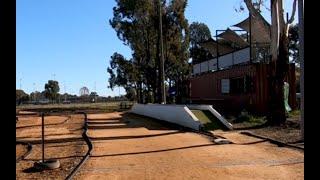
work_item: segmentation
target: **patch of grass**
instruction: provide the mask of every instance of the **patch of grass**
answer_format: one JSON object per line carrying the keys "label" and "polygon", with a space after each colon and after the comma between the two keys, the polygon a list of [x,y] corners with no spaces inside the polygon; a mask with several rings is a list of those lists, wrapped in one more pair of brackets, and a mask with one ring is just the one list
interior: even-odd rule
{"label": "patch of grass", "polygon": [[191,111],[199,120],[204,126],[204,129],[207,130],[214,130],[218,129],[227,130],[227,128],[213,115],[210,111],[206,110],[191,110]]}
{"label": "patch of grass", "polygon": [[293,117],[300,116],[300,110],[296,110],[289,112],[289,117]]}
{"label": "patch of grass", "polygon": [[54,111],[58,112],[67,111],[86,110],[98,110],[104,112],[111,112],[121,110],[120,102],[101,102],[99,103],[85,103],[65,104],[57,104],[37,105],[26,105],[16,106],[16,111],[22,110],[31,111],[41,111],[45,112]]}
{"label": "patch of grass", "polygon": [[234,123],[240,123],[244,122],[251,123],[258,123],[258,124],[266,121],[265,117],[263,116],[254,116],[250,114],[244,113],[234,120]]}
{"label": "patch of grass", "polygon": [[245,113],[241,115],[232,122],[234,123],[233,125],[235,129],[247,129],[258,127],[266,123],[267,122],[266,117],[262,116],[255,116]]}

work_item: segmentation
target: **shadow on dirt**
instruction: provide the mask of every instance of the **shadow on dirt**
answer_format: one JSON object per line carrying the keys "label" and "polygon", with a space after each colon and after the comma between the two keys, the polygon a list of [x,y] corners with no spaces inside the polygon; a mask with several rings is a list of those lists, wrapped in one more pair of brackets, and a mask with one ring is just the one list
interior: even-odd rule
{"label": "shadow on dirt", "polygon": [[24,173],[31,173],[42,172],[43,170],[38,168],[32,167],[28,168],[23,170]]}

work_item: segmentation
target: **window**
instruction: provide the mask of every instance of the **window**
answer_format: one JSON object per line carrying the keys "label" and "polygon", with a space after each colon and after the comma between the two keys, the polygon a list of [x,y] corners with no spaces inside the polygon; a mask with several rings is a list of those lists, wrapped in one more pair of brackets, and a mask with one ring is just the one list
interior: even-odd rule
{"label": "window", "polygon": [[230,80],[230,90],[231,88],[230,93],[233,94],[243,94],[245,91],[245,85],[244,87],[245,83],[244,83],[245,81],[243,77],[241,78],[234,78]]}
{"label": "window", "polygon": [[221,79],[221,93],[226,94],[228,94],[230,91],[230,80],[228,79]]}
{"label": "window", "polygon": [[252,78],[248,76],[243,76],[245,77],[240,77],[228,79],[221,79],[221,93],[224,94],[235,94],[235,95],[239,94],[243,94],[253,92],[254,88],[253,87],[253,83]]}

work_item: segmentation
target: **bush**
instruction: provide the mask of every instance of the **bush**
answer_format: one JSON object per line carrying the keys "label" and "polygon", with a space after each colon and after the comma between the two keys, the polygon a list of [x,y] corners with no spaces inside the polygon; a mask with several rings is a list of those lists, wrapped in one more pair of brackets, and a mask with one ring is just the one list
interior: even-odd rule
{"label": "bush", "polygon": [[260,117],[251,115],[245,110],[243,110],[239,116],[234,120],[234,123],[239,123],[246,122],[254,124],[259,124],[265,122],[265,117]]}

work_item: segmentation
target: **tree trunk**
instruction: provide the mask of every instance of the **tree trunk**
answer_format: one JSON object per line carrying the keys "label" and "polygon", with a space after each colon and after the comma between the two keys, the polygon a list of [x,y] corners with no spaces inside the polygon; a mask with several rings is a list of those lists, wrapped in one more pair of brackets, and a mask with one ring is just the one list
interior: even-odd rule
{"label": "tree trunk", "polygon": [[285,123],[286,119],[286,112],[284,102],[284,89],[283,91],[285,78],[288,72],[288,62],[289,58],[288,47],[288,38],[284,32],[283,31],[280,35],[279,44],[279,52],[276,60],[271,62],[270,67],[271,65],[270,82],[270,92],[269,113],[267,119],[268,120],[268,124],[273,125],[279,125]]}
{"label": "tree trunk", "polygon": [[138,103],[142,103],[142,98],[141,89],[142,85],[141,87],[141,81],[138,81],[137,88],[137,101]]}

